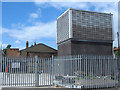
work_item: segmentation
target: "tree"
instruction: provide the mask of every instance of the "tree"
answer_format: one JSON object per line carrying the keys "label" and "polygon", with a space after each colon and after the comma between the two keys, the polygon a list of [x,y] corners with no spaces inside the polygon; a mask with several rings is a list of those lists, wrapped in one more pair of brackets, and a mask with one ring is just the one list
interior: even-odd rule
{"label": "tree", "polygon": [[118,49],[115,53],[116,56],[118,56],[118,52],[119,54]]}
{"label": "tree", "polygon": [[6,54],[6,49],[12,48],[11,47],[11,45],[7,45],[8,46],[4,49],[3,50],[5,56]]}
{"label": "tree", "polygon": [[11,45],[7,45],[6,49],[11,48]]}

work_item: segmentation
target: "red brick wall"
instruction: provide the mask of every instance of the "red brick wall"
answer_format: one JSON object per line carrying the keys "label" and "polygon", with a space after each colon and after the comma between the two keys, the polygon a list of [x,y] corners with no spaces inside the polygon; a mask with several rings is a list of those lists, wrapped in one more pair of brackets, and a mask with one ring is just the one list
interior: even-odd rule
{"label": "red brick wall", "polygon": [[19,49],[6,49],[6,56],[10,57],[14,56],[15,57],[19,57],[20,55]]}

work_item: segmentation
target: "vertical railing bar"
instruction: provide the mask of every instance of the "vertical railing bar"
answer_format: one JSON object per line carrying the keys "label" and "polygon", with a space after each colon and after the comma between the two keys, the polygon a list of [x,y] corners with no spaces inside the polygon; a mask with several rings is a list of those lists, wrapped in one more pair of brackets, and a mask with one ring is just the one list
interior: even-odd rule
{"label": "vertical railing bar", "polygon": [[34,58],[34,70],[33,68],[34,72],[33,77],[34,85],[35,87],[35,56]]}
{"label": "vertical railing bar", "polygon": [[89,80],[90,76],[90,59],[89,61],[90,57],[91,56],[87,55],[87,88],[90,88],[90,78]]}
{"label": "vertical railing bar", "polygon": [[40,60],[40,86],[41,84],[41,72],[42,68],[41,67],[41,57]]}
{"label": "vertical railing bar", "polygon": [[26,70],[26,58],[25,56],[25,60],[24,69],[24,86],[26,86],[26,78],[27,80],[26,73],[27,75]]}
{"label": "vertical railing bar", "polygon": [[[111,55],[109,58],[109,74],[111,80]],[[111,86],[109,83],[109,88]]]}
{"label": "vertical railing bar", "polygon": [[23,69],[23,87],[25,84],[25,58],[24,56],[24,60]]}
{"label": "vertical railing bar", "polygon": [[47,64],[47,69],[46,67],[47,71],[47,74],[46,79],[47,77],[46,81],[47,83],[46,84],[48,85],[48,63],[49,59],[48,57],[46,62]]}
{"label": "vertical railing bar", "polygon": [[20,66],[18,71],[19,73],[19,87],[20,85],[20,79],[21,71],[20,73],[21,65],[21,57],[20,55],[19,60]]}
{"label": "vertical railing bar", "polygon": [[13,85],[13,68],[12,70],[13,67],[12,65],[13,61],[13,57],[12,56],[11,67],[11,85]]}
{"label": "vertical railing bar", "polygon": [[93,81],[94,83],[94,65],[93,67],[94,63],[94,56],[92,56],[92,88],[94,88]]}
{"label": "vertical railing bar", "polygon": [[8,69],[9,71],[8,62],[8,56],[7,58],[7,87],[9,85],[8,82],[8,76],[9,78],[8,74],[9,76]]}
{"label": "vertical railing bar", "polygon": [[[109,79],[109,71],[110,73],[109,68],[109,55],[108,57],[108,72],[107,70],[108,74],[107,76],[108,76]],[[108,85],[109,88],[109,83],[107,83]]]}
{"label": "vertical railing bar", "polygon": [[45,61],[45,85],[47,85],[47,59],[49,58],[46,58]]}
{"label": "vertical railing bar", "polygon": [[91,80],[92,80],[91,75],[91,61],[92,63],[91,59],[92,61],[91,57],[90,55],[90,60],[89,58],[90,64],[90,89],[92,84],[91,83],[92,83]]}
{"label": "vertical railing bar", "polygon": [[42,57],[42,86],[43,84],[43,75],[44,71],[43,68],[44,64],[43,59]]}
{"label": "vertical railing bar", "polygon": [[80,83],[80,75],[79,77],[80,73],[80,56],[78,54],[78,76],[79,80],[78,80]]}
{"label": "vertical railing bar", "polygon": [[10,82],[10,78],[11,72],[10,68],[11,70],[11,58],[10,57],[8,58],[9,62],[9,86],[11,85]]}
{"label": "vertical railing bar", "polygon": [[85,55],[86,63],[86,88],[88,88],[87,85],[87,55]]}
{"label": "vertical railing bar", "polygon": [[95,71],[95,75],[96,83],[96,87],[94,88],[97,88],[97,82],[98,84],[97,80],[98,82],[97,77],[97,71],[98,67],[97,62],[97,56],[95,56],[95,68],[96,66]]}
{"label": "vertical railing bar", "polygon": [[20,65],[20,66],[18,70],[19,76],[19,87],[20,85],[20,79],[21,71],[20,73],[21,65],[21,60],[20,62],[21,58],[20,56],[18,61]]}
{"label": "vertical railing bar", "polygon": [[100,56],[98,56],[98,61],[99,59],[98,63],[99,61],[98,66],[99,64],[99,69],[98,70],[100,79],[99,80],[99,87],[98,87],[99,89],[101,85],[101,81],[100,70]]}
{"label": "vertical railing bar", "polygon": [[82,72],[81,74],[82,70],[81,72],[82,68],[81,70],[82,66],[81,61],[82,58],[80,54],[80,80],[81,82]]}
{"label": "vertical railing bar", "polygon": [[54,56],[52,54],[52,84],[53,86],[53,81],[54,69]]}
{"label": "vertical railing bar", "polygon": [[32,82],[33,87],[34,85],[35,84],[33,80],[34,76],[34,56],[32,59],[32,64],[31,62],[32,66],[32,74],[31,76]]}
{"label": "vertical railing bar", "polygon": [[[105,76],[107,76],[107,57],[105,55],[106,61],[106,62],[105,69],[106,67],[105,72]],[[107,82],[105,78],[105,84],[106,86],[104,87],[107,87]]]}
{"label": "vertical railing bar", "polygon": [[28,80],[28,68],[29,66],[28,61],[28,57],[26,57],[26,67],[27,65],[26,70],[27,75],[25,76],[27,76],[27,80],[26,85],[27,87],[29,85]]}
{"label": "vertical railing bar", "polygon": [[5,64],[5,57],[3,57],[3,85],[5,85],[5,77],[4,76],[5,66],[4,62]]}
{"label": "vertical railing bar", "polygon": [[[37,75],[38,73],[38,80],[39,78],[39,76],[40,72],[39,74],[40,68],[39,70],[40,66],[40,62],[39,64],[40,58],[38,58],[38,64],[37,69],[38,67]],[[40,81],[39,79],[38,82],[38,87],[40,82]]]}
{"label": "vertical railing bar", "polygon": [[45,57],[44,59],[44,86],[45,84]]}
{"label": "vertical railing bar", "polygon": [[28,71],[29,67],[28,69],[29,66],[28,61],[28,57],[26,57],[26,71],[27,75],[25,76],[27,76],[27,80],[26,85],[27,87],[29,85],[28,80]]}
{"label": "vertical railing bar", "polygon": [[19,58],[17,56],[17,62],[18,66],[16,72],[17,70],[17,87],[18,85],[18,74],[19,64],[19,60],[18,62]]}
{"label": "vertical railing bar", "polygon": [[30,67],[31,63],[29,62],[31,62],[31,58],[29,58],[31,57],[27,58],[27,60],[29,63],[28,67],[29,65],[29,73],[28,71],[29,77],[29,81],[28,79],[29,83],[28,81],[28,86],[30,86],[30,73],[31,75],[30,71]]}
{"label": "vertical railing bar", "polygon": [[74,75],[74,71],[75,67],[74,63],[75,65],[74,60],[74,56],[72,57],[73,63],[73,70],[72,68],[73,72],[73,77]]}
{"label": "vertical railing bar", "polygon": [[49,80],[50,82],[49,78],[50,74],[49,76],[50,72],[49,74],[50,70],[49,63],[50,59],[49,57],[48,64],[48,85],[50,85]]}
{"label": "vertical railing bar", "polygon": [[6,58],[5,56],[4,67],[5,70],[4,71],[4,85],[6,85]]}
{"label": "vertical railing bar", "polygon": [[[103,61],[102,55],[100,60],[101,64],[101,79],[103,74],[102,69],[102,59]],[[101,82],[101,89],[103,85]],[[102,81],[103,83],[103,80]]]}
{"label": "vertical railing bar", "polygon": [[9,87],[10,85],[10,60],[12,59],[8,58],[9,62]]}
{"label": "vertical railing bar", "polygon": [[[16,86],[16,67],[15,65],[14,72],[14,79],[15,77],[14,83],[15,81],[14,85]],[[16,58],[14,58],[14,65],[16,62]]]}
{"label": "vertical railing bar", "polygon": [[41,76],[42,82],[41,80],[41,85],[43,85],[43,57],[41,60],[41,69],[42,71]]}
{"label": "vertical railing bar", "polygon": [[8,82],[8,56],[6,59],[6,86]]}
{"label": "vertical railing bar", "polygon": [[[2,54],[0,58],[1,62],[0,60],[1,64],[1,68],[0,66],[1,70],[0,68],[1,72],[1,76],[3,73],[3,67],[2,69],[3,65],[3,62],[2,64],[3,58]],[[3,78],[0,80],[2,80],[1,83],[1,87],[3,85],[2,82],[3,82]]]}
{"label": "vertical railing bar", "polygon": [[22,72],[23,65],[23,59],[22,61],[23,58],[21,56],[21,87],[22,85],[22,80],[23,82],[22,78],[23,76],[22,77],[23,71]]}
{"label": "vertical railing bar", "polygon": [[114,75],[115,77],[114,81],[114,85],[115,87],[115,83],[116,75],[115,64],[115,58],[114,60]]}
{"label": "vertical railing bar", "polygon": [[51,84],[51,71],[52,73],[51,68],[51,62],[52,64],[51,60],[52,61],[50,57],[50,63],[49,61],[50,65],[50,86]]}
{"label": "vertical railing bar", "polygon": [[118,86],[118,81],[119,77],[118,66],[118,62],[116,58],[115,59],[116,63],[116,67],[118,75],[117,76],[117,81],[116,79],[117,83],[116,81],[117,85],[115,86]]}
{"label": "vertical railing bar", "polygon": [[[15,84],[15,67],[13,65],[13,87]],[[13,64],[15,64],[15,57],[13,57]]]}
{"label": "vertical railing bar", "polygon": [[34,82],[34,67],[35,69],[34,64],[34,56],[32,59],[32,79],[33,87],[35,83]]}
{"label": "vertical railing bar", "polygon": [[[74,71],[75,78],[76,76],[76,68],[77,66],[76,61],[78,60],[75,60],[76,57],[77,59],[77,56],[74,56],[74,68],[75,68]],[[75,88],[76,86],[76,78],[75,79]]]}
{"label": "vertical railing bar", "polygon": [[84,87],[86,85],[85,78],[85,56],[83,54],[84,64]]}
{"label": "vertical railing bar", "polygon": [[30,60],[31,67],[30,68],[31,72],[30,70],[31,74],[30,78],[31,76],[31,80],[30,83],[31,81],[31,86],[33,86],[34,82],[33,84],[32,77],[33,69],[33,65],[32,61],[33,63],[33,58],[31,56],[31,62]]}

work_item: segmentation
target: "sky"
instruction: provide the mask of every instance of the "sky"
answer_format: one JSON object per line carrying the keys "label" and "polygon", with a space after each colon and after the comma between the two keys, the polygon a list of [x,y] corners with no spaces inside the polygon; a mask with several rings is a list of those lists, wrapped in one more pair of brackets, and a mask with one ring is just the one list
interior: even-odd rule
{"label": "sky", "polygon": [[2,2],[2,42],[2,48],[7,48],[5,47],[9,44],[12,45],[12,48],[16,48],[23,49],[26,47],[26,41],[29,41],[29,46],[31,46],[35,41],[38,45],[38,43],[43,43],[56,49],[57,49],[56,38],[56,21],[58,16],[59,16],[69,8],[73,8],[77,9],[95,11],[101,12],[112,13],[113,15],[113,21],[114,39],[114,46],[117,46],[117,38],[116,34],[118,30],[117,26],[118,22],[118,10],[117,6],[118,6],[116,2],[39,2],[33,1],[35,2]]}

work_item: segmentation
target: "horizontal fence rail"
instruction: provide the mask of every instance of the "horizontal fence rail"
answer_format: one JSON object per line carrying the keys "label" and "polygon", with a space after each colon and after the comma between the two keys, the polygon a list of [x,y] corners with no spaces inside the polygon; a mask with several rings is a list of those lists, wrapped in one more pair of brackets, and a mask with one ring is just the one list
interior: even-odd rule
{"label": "horizontal fence rail", "polygon": [[118,75],[119,75],[117,67],[117,59],[112,56],[94,56],[82,55],[78,55],[76,56],[58,57],[57,56],[54,60],[54,83],[61,86],[72,88],[104,88],[113,87],[117,85],[118,83]]}

